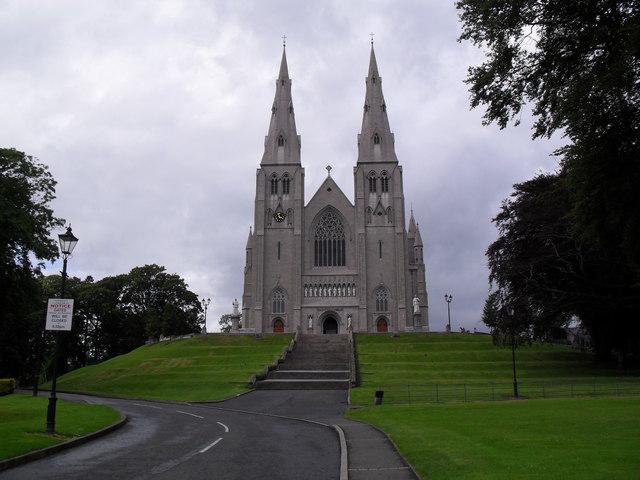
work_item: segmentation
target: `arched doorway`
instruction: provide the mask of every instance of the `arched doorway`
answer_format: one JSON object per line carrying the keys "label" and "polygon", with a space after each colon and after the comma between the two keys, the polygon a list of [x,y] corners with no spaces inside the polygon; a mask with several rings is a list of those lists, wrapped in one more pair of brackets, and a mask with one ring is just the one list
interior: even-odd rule
{"label": "arched doorway", "polygon": [[276,333],[284,333],[284,324],[282,320],[280,319],[276,319],[273,324],[273,332]]}
{"label": "arched doorway", "polygon": [[335,318],[330,316],[324,320],[323,325],[323,334],[337,334],[338,332],[338,324]]}
{"label": "arched doorway", "polygon": [[388,324],[387,320],[383,317],[380,317],[377,321],[376,327],[376,331],[380,333],[384,333],[388,332]]}

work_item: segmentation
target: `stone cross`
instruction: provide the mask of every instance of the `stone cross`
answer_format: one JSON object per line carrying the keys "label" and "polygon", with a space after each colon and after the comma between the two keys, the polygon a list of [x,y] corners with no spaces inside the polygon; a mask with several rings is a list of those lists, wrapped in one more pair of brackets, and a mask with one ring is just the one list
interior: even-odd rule
{"label": "stone cross", "polygon": [[330,171],[331,173],[332,168],[329,164],[328,166],[327,164],[326,169],[328,173],[328,176],[330,176]]}

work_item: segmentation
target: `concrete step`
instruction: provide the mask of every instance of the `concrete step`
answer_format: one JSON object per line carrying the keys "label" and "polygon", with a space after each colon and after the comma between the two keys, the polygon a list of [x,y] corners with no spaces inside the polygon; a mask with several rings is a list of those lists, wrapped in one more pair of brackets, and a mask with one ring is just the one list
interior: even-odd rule
{"label": "concrete step", "polygon": [[348,364],[343,362],[339,363],[325,362],[289,362],[285,361],[285,363],[278,365],[278,371],[293,370],[344,370],[349,368]]}
{"label": "concrete step", "polygon": [[269,373],[267,379],[288,379],[292,380],[301,379],[350,379],[350,374],[349,370],[275,370],[270,372]]}
{"label": "concrete step", "polygon": [[256,387],[258,389],[283,390],[347,390],[349,387],[349,380],[347,379],[335,378],[337,379],[268,379],[257,382]]}

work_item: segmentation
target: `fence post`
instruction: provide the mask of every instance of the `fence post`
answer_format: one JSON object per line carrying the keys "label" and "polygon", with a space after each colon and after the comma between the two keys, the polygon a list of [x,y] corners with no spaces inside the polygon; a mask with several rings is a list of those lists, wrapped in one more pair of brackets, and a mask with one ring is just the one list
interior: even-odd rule
{"label": "fence post", "polygon": [[436,403],[439,403],[439,392],[438,385],[436,382],[435,386],[436,396]]}
{"label": "fence post", "polygon": [[464,401],[467,402],[467,387],[465,382],[464,387]]}

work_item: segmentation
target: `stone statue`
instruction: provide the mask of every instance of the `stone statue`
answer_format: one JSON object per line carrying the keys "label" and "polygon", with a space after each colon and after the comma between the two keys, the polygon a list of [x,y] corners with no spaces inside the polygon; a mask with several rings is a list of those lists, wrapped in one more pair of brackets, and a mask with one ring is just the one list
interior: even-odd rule
{"label": "stone statue", "polygon": [[413,313],[415,314],[419,314],[420,312],[420,303],[421,303],[419,299],[416,294],[413,299]]}
{"label": "stone statue", "polygon": [[240,315],[239,308],[239,303],[237,299],[234,299],[233,303],[232,301],[233,311],[233,315]]}
{"label": "stone statue", "polygon": [[314,316],[310,315],[308,317],[308,329],[310,329],[310,331],[313,327],[313,317]]}
{"label": "stone statue", "polygon": [[351,331],[352,327],[352,318],[351,314],[348,314],[347,317],[347,327],[348,331]]}

